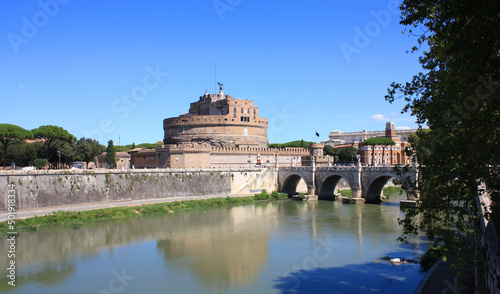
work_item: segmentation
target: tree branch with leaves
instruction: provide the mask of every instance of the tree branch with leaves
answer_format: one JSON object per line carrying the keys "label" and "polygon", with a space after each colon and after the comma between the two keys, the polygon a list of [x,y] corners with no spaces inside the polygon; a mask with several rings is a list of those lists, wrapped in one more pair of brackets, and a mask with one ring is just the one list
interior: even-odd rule
{"label": "tree branch with leaves", "polygon": [[423,70],[406,83],[392,83],[385,99],[391,103],[397,99],[404,99],[406,104],[402,111],[412,113],[419,125],[429,125],[430,132],[418,134],[418,143],[414,147],[420,167],[421,182],[418,187],[422,200],[418,209],[407,211],[402,223],[404,231],[401,240],[406,241],[408,236],[424,231],[443,257],[455,256],[459,265],[463,265],[468,254],[463,253],[468,238],[474,230],[474,223],[477,219],[477,198],[480,183],[484,183],[494,203],[490,217],[495,221],[499,220],[500,198],[500,179],[498,175],[500,160],[500,39],[500,1],[430,0],[426,1],[404,0],[401,6],[401,24],[407,26],[406,32],[419,35],[411,52],[427,48],[418,59]]}

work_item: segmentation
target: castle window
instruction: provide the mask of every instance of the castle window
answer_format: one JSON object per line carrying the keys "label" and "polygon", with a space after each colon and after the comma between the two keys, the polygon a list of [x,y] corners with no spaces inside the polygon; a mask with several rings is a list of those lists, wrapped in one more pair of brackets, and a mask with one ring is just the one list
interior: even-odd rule
{"label": "castle window", "polygon": [[254,109],[254,114],[256,114],[256,109]]}
{"label": "castle window", "polygon": [[234,107],[234,113],[236,113],[236,107]]}
{"label": "castle window", "polygon": [[250,122],[250,117],[246,116],[241,116],[240,119],[241,122]]}
{"label": "castle window", "polygon": [[241,113],[243,113],[243,108],[241,108]]}

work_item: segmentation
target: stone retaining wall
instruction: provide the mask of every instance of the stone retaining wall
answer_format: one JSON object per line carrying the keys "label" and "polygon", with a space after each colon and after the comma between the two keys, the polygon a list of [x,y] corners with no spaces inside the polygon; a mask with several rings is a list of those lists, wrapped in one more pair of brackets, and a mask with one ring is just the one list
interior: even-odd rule
{"label": "stone retaining wall", "polygon": [[499,245],[500,245],[498,233],[493,222],[488,220],[485,216],[490,209],[491,201],[486,192],[477,197],[477,203],[479,212],[475,227],[475,252],[476,262],[475,273],[476,293],[500,293],[498,277],[500,277],[500,268]]}
{"label": "stone retaining wall", "polygon": [[0,212],[7,212],[8,206],[8,196],[9,185],[13,185],[15,191],[16,199],[14,206],[17,211],[52,207],[122,201],[206,195],[215,195],[226,196],[240,190],[259,175],[267,171],[262,169],[231,169],[186,170],[158,169],[150,170],[128,170],[62,171],[0,172]]}

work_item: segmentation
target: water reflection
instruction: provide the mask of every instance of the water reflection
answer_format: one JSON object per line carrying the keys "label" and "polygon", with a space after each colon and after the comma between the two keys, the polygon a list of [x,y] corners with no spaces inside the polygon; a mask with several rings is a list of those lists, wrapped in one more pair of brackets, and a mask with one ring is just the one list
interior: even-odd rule
{"label": "water reflection", "polygon": [[199,219],[173,224],[174,226],[170,231],[169,238],[158,239],[158,247],[162,252],[167,266],[175,265],[189,268],[204,284],[218,290],[223,290],[228,287],[241,286],[250,286],[255,280],[259,273],[260,268],[267,262],[269,253],[268,246],[270,229],[274,224],[270,217],[277,213],[278,204],[265,205],[239,206],[209,212],[225,220],[224,222],[210,222],[209,226],[201,213]]}
{"label": "water reflection", "polygon": [[[120,271],[122,264],[127,265],[127,273],[138,277],[121,293],[154,292],[167,286],[170,291],[179,292],[193,291],[226,292],[271,292],[273,288],[282,290],[287,289],[289,280],[282,274],[301,264],[321,244],[330,244],[335,249],[328,259],[318,263],[318,269],[291,270],[300,276],[305,272],[318,275],[336,273],[343,269],[347,272],[355,270],[378,271],[382,266],[366,265],[371,261],[395,250],[407,253],[406,258],[413,258],[418,248],[399,248],[395,239],[401,231],[396,220],[402,215],[398,207],[390,205],[345,205],[336,201],[285,202],[261,203],[197,210],[179,211],[173,214],[86,225],[77,229],[65,227],[53,227],[33,233],[24,233],[19,236],[17,244],[18,285],[13,293],[30,293],[34,289],[43,289],[49,293],[62,293],[67,285],[80,284],[72,293],[86,293],[107,287],[108,280],[103,278],[92,285],[86,280],[91,276],[110,277],[110,270],[114,268]],[[8,290],[6,278],[2,277],[0,291]],[[0,242],[0,252],[7,252],[7,242]],[[7,254],[1,254],[0,261],[4,264],[8,263]],[[390,269],[384,269],[384,274],[390,276]],[[307,288],[315,285],[305,283]]]}

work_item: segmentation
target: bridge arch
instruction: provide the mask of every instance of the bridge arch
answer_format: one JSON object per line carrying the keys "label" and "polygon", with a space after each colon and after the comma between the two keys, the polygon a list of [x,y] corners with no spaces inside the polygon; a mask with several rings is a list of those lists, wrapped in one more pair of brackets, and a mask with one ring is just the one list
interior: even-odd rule
{"label": "bridge arch", "polygon": [[[338,183],[343,179],[348,183],[347,179],[346,179],[339,175],[335,174],[329,176],[322,181],[321,185],[318,190],[318,196],[321,198],[327,199],[331,199],[335,198],[335,193],[337,190]],[[350,185],[349,188],[351,188]]]}
{"label": "bridge arch", "polygon": [[282,185],[281,192],[286,193],[290,195],[298,194],[297,189],[302,179],[307,186],[307,181],[301,175],[297,174],[292,174],[285,178],[285,179]]}
{"label": "bridge arch", "polygon": [[383,200],[381,200],[382,192],[384,187],[391,178],[395,178],[393,176],[385,175],[386,176],[381,176],[376,178],[370,183],[366,192],[365,199],[366,202],[371,203],[379,203]]}

